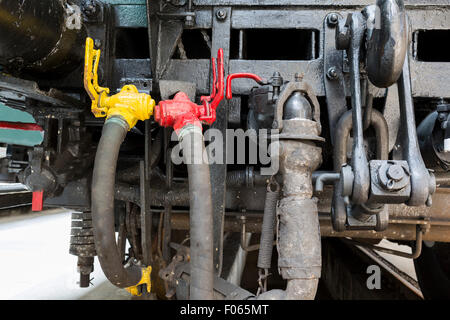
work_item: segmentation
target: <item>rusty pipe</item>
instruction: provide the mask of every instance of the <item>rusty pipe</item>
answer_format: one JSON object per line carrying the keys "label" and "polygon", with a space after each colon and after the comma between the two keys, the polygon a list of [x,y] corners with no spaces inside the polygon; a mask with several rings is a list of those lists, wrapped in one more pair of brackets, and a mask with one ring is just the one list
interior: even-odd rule
{"label": "rusty pipe", "polygon": [[[428,220],[399,218],[391,219],[388,227],[385,231],[379,232],[374,232],[370,230],[348,230],[341,232],[337,232],[333,230],[332,223],[329,214],[325,214],[319,213],[320,231],[321,237],[332,237],[345,238],[343,237],[366,239],[383,239],[407,241],[412,241],[416,240],[416,225],[421,225],[430,224],[430,230],[423,234],[423,240],[427,241],[450,242],[450,220],[436,219]],[[189,218],[188,211],[177,211],[172,213],[171,224],[173,230],[189,230]],[[245,227],[244,231],[257,234],[261,232],[262,224],[262,213],[258,214],[252,214],[252,217],[247,217],[245,221]],[[230,213],[226,215],[224,229],[227,232],[232,232],[241,233],[243,228],[241,221]]]}
{"label": "rusty pipe", "polygon": [[[317,169],[322,160],[321,149],[310,141],[287,139],[280,139],[279,159],[283,185],[282,196],[277,208],[278,224],[277,242],[278,256],[278,267],[283,278],[287,280],[287,285],[285,290],[274,289],[260,294],[257,299],[313,300],[316,294],[321,271],[321,248],[317,201],[313,196],[312,177],[312,172]],[[292,94],[284,105],[283,129],[282,134],[288,137],[293,135],[304,134],[311,136],[320,136],[320,124],[312,120],[312,109],[308,101],[302,95]]]}
{"label": "rusty pipe", "polygon": [[415,245],[412,253],[406,253],[402,251],[390,249],[391,248],[382,247],[369,244],[351,239],[343,238],[342,240],[347,243],[368,248],[377,251],[410,259],[416,259],[420,256],[422,249],[422,245],[423,233],[421,225],[416,225],[416,234]]}

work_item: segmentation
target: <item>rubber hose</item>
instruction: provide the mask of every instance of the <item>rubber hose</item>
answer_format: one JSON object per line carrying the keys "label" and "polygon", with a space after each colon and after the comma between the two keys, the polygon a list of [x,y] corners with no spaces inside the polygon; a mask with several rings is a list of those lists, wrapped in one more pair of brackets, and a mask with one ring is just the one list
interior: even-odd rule
{"label": "rubber hose", "polygon": [[140,267],[133,265],[125,268],[121,259],[116,241],[115,232],[114,209],[115,178],[117,161],[120,147],[128,131],[128,125],[122,118],[116,117],[112,117],[107,120],[104,125],[101,138],[97,149],[94,166],[92,184],[92,219],[94,231],[94,240],[97,253],[103,272],[110,282],[119,287],[123,288],[136,285],[141,279],[142,274]]}
{"label": "rubber hose", "polygon": [[209,164],[203,161],[203,155],[205,151],[203,136],[200,128],[195,126],[192,126],[183,128],[179,136],[181,143],[184,158],[187,165],[189,182],[190,212],[190,270],[191,274],[190,285],[190,299],[195,300],[209,300],[213,299],[213,281],[214,277],[213,252],[213,217],[211,188]]}

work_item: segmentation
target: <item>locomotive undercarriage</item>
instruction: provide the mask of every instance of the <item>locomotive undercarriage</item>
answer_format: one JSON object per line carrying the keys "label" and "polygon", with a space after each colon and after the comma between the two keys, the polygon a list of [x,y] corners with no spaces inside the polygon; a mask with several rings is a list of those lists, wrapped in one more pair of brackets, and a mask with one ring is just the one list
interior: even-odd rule
{"label": "locomotive undercarriage", "polygon": [[[38,19],[50,19],[52,28],[61,32],[55,41],[36,31],[42,50],[29,55],[30,38],[3,25],[4,38],[19,43],[14,49],[5,39],[1,45],[0,102],[6,106],[32,115],[35,121],[31,128],[18,121],[1,122],[2,129],[42,133],[42,141],[29,145],[5,140],[1,171],[3,180],[21,182],[33,192],[33,208],[62,207],[73,209],[70,253],[79,256],[80,286],[88,286],[94,258],[97,254],[108,280],[136,295],[173,299],[314,299],[322,268],[321,237],[338,237],[366,247],[415,259],[420,256],[423,244],[450,242],[449,177],[450,151],[450,82],[444,81],[450,73],[450,58],[440,46],[450,36],[450,3],[446,1],[343,1],[337,6],[332,1],[288,0],[247,1],[243,0],[101,1],[49,1],[27,2],[22,9]],[[87,69],[83,67],[85,37],[93,39],[93,50],[101,50],[97,82],[113,96],[132,85],[156,101],[154,117],[133,125],[115,113],[106,120],[91,113],[91,98],[82,86]],[[163,124],[165,112],[189,102],[177,99],[179,91],[199,104],[226,91],[226,97],[217,104],[212,122],[203,115],[174,130],[175,124]],[[211,145],[224,161],[205,165],[172,163],[172,154],[181,146],[185,163],[195,148],[211,150]],[[252,292],[239,286],[247,253],[258,249],[258,292]],[[278,150],[270,155],[271,163],[251,160],[251,139],[268,141]],[[411,255],[376,246],[382,238],[412,246]],[[283,290],[267,288],[267,279],[275,268],[287,284]],[[15,5],[2,2],[0,10],[15,15],[19,9]],[[209,129],[222,138],[221,145],[206,136]],[[64,7],[50,18],[45,14],[47,7]],[[237,145],[239,132],[246,136],[243,148]],[[268,170],[275,161],[280,170]],[[203,124],[203,133],[196,124],[200,118]],[[219,68],[223,51],[223,71]],[[217,56],[217,66],[210,61]]]}

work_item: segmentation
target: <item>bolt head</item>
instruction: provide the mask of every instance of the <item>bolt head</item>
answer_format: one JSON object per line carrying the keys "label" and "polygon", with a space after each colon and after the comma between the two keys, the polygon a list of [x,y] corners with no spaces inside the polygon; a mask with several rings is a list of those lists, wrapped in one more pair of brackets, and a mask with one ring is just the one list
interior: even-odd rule
{"label": "bolt head", "polygon": [[328,17],[327,22],[330,27],[335,27],[339,21],[339,17],[337,13],[332,13],[328,15]]}
{"label": "bolt head", "polygon": [[278,121],[274,120],[272,124],[272,128],[274,129],[278,129],[279,125],[278,126]]}
{"label": "bolt head", "polygon": [[390,165],[387,171],[387,176],[391,179],[395,181],[399,181],[404,177],[404,173],[405,174],[403,169],[402,166],[398,165]]}
{"label": "bolt head", "polygon": [[84,13],[89,17],[93,17],[98,13],[98,9],[99,9],[95,1],[89,1],[88,3],[87,1],[83,8]]}
{"label": "bolt head", "polygon": [[440,112],[442,113],[438,113],[438,118],[440,122],[441,120],[441,122],[446,120],[447,118],[447,113],[446,113]]}
{"label": "bolt head", "polygon": [[218,9],[220,10],[216,11],[216,16],[218,20],[225,20],[227,16],[227,14],[226,10],[222,9]]}
{"label": "bolt head", "polygon": [[187,27],[191,27],[195,26],[195,20],[193,16],[189,16],[189,15],[185,17],[185,26]]}
{"label": "bolt head", "polygon": [[334,80],[338,78],[338,73],[336,68],[334,67],[332,67],[328,69],[327,74],[326,74],[328,79],[330,80]]}

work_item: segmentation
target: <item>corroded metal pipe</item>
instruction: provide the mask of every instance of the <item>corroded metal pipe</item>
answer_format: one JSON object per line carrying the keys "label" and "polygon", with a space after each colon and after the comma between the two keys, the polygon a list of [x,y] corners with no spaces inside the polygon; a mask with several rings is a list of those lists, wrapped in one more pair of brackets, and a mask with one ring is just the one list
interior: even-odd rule
{"label": "corroded metal pipe", "polygon": [[[315,297],[321,272],[321,245],[317,204],[317,199],[313,198],[312,173],[322,163],[321,148],[315,145],[312,141],[288,138],[280,140],[279,160],[283,181],[282,198],[277,209],[279,225],[277,246],[278,250],[278,267],[283,278],[287,280],[286,290],[271,290],[260,295],[257,299],[280,299],[311,300]],[[320,133],[320,124],[311,119],[311,106],[302,99],[302,103],[295,103],[289,100],[303,98],[303,95],[292,94],[284,106],[283,129],[282,134],[291,137],[301,134],[318,137]],[[305,118],[307,114],[310,118]]]}
{"label": "corroded metal pipe", "polygon": [[[416,224],[426,222],[423,220],[417,219],[395,218],[391,218],[388,228],[384,231],[380,232],[374,232],[371,230],[349,230],[341,232],[334,232],[329,214],[319,214],[320,228],[320,233],[322,237],[330,237],[368,239],[386,239],[393,240],[414,241],[416,238]],[[431,227],[429,231],[423,235],[423,239],[427,241],[450,242],[450,225],[448,220],[430,220]],[[171,222],[172,230],[189,230],[189,216],[187,211],[185,212],[178,212],[172,213]],[[246,231],[257,234],[261,232],[262,228],[262,213],[258,217],[246,218]],[[227,232],[242,232],[242,226],[239,220],[231,216],[226,216],[224,230]]]}

